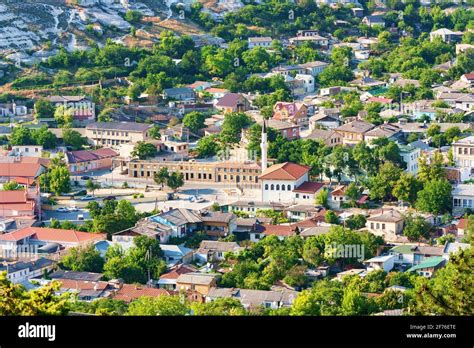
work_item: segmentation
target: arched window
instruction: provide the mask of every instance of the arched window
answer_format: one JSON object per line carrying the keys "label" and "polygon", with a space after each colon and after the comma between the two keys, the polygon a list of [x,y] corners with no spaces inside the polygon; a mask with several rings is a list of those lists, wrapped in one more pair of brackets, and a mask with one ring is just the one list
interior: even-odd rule
{"label": "arched window", "polygon": [[288,184],[287,186],[287,190],[290,191],[291,191],[291,185]]}
{"label": "arched window", "polygon": [[276,186],[276,190],[280,190],[280,186],[278,183]]}
{"label": "arched window", "polygon": [[269,189],[274,190],[274,186],[275,185],[271,184],[271,188]]}
{"label": "arched window", "polygon": [[283,190],[281,191],[285,191],[285,185],[282,185],[281,189]]}
{"label": "arched window", "polygon": [[268,184],[265,184],[265,190],[268,190]]}

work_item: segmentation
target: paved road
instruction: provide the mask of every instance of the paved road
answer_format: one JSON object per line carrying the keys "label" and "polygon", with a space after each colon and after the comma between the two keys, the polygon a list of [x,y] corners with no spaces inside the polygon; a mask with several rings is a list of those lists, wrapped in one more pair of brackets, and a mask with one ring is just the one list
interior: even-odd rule
{"label": "paved road", "polygon": [[90,218],[89,213],[87,210],[80,210],[77,212],[59,212],[55,211],[43,210],[42,213],[42,220],[49,220],[52,218],[54,218],[61,221],[72,220],[78,220],[78,215],[81,214],[84,216],[84,219],[88,219]]}

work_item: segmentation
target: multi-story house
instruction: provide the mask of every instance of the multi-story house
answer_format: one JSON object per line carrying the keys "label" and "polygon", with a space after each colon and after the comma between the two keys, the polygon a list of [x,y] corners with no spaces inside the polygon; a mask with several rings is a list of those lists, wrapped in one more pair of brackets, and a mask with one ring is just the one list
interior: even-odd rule
{"label": "multi-story house", "polygon": [[92,141],[94,145],[98,145],[117,146],[121,144],[134,144],[140,141],[145,141],[149,139],[149,129],[153,127],[153,125],[140,123],[128,122],[98,122],[87,125],[86,130],[86,137]]}
{"label": "multi-story house", "polygon": [[273,108],[273,118],[277,120],[286,121],[299,125],[308,125],[308,109],[306,105],[302,103],[292,102],[277,102]]}
{"label": "multi-story house", "polygon": [[248,48],[251,49],[255,47],[260,47],[267,48],[271,47],[272,42],[272,38],[270,37],[251,37],[249,38],[248,39]]}
{"label": "multi-story house", "polygon": [[463,168],[470,168],[471,176],[474,176],[474,136],[471,136],[458,140],[452,144],[454,161],[458,167]]}
{"label": "multi-story house", "polygon": [[365,134],[376,126],[363,120],[358,119],[348,123],[346,123],[334,129],[343,136],[343,145],[355,145],[364,140],[365,140]]}

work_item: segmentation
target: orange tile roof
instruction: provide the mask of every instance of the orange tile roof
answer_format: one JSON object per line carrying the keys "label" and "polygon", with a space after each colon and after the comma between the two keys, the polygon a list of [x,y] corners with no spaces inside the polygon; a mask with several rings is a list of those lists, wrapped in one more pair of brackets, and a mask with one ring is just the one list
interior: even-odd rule
{"label": "orange tile roof", "polygon": [[270,167],[265,170],[260,177],[260,179],[271,180],[296,180],[300,178],[308,172],[312,167],[297,164],[289,162],[284,162],[286,163],[277,164]]}
{"label": "orange tile roof", "polygon": [[160,279],[176,279],[182,274],[190,273],[192,272],[196,272],[196,269],[193,268],[189,266],[183,265],[181,265],[173,270],[160,276]]}
{"label": "orange tile roof", "polygon": [[12,190],[8,191],[1,191],[0,196],[0,204],[11,203],[25,203],[27,200],[27,195],[26,191],[22,190]]}
{"label": "orange tile roof", "polygon": [[261,226],[265,229],[264,230],[263,233],[267,235],[285,236],[289,236],[294,235],[298,227],[294,225],[271,225],[265,224]]}
{"label": "orange tile roof", "polygon": [[41,166],[39,163],[0,163],[0,177],[24,177],[35,178],[37,175]]}
{"label": "orange tile roof", "polygon": [[457,228],[460,229],[466,229],[467,225],[467,219],[463,218],[461,219],[460,219],[457,225]]}
{"label": "orange tile roof", "polygon": [[138,285],[130,284],[123,284],[122,286],[113,296],[114,299],[129,302],[135,299],[145,296],[151,297],[155,297],[165,295],[167,296],[170,295],[170,292],[164,289],[150,288]]}
{"label": "orange tile roof", "polygon": [[69,279],[62,279],[58,280],[55,280],[61,283],[61,288],[64,289],[88,290],[105,290],[108,286],[109,284],[107,282],[103,281],[93,282],[95,281],[85,281]]}
{"label": "orange tile roof", "polygon": [[321,189],[324,185],[323,183],[311,182],[306,181],[306,182],[303,183],[298,187],[293,190],[293,192],[310,193],[315,193]]}
{"label": "orange tile roof", "polygon": [[83,232],[79,231],[71,230],[47,228],[35,227],[28,227],[6,234],[0,235],[0,240],[7,241],[18,241],[28,237],[39,240],[55,242],[76,243],[98,240],[104,240],[107,236],[104,234]]}

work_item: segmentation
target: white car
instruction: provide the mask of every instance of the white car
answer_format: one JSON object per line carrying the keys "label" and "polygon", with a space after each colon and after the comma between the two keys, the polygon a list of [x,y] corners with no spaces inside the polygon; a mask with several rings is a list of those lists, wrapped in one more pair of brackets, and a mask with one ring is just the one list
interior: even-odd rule
{"label": "white car", "polygon": [[198,203],[202,203],[206,201],[203,197],[198,196],[198,197],[195,198],[194,202]]}
{"label": "white car", "polygon": [[65,213],[69,211],[68,208],[65,207],[61,207],[56,210],[56,211],[61,213]]}
{"label": "white car", "polygon": [[74,206],[73,206],[66,209],[70,212],[77,212],[78,210],[78,208]]}
{"label": "white car", "polygon": [[95,198],[97,197],[87,195],[80,198],[81,201],[89,201],[97,199]]}

